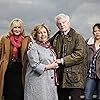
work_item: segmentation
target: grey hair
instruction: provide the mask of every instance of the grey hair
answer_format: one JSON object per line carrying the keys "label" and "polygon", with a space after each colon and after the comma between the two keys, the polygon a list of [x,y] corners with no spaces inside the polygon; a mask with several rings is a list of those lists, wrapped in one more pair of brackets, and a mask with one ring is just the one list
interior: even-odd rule
{"label": "grey hair", "polygon": [[62,13],[58,14],[55,18],[56,25],[59,20],[64,18],[65,19],[69,22],[70,22],[70,17],[69,16],[64,14],[65,13]]}

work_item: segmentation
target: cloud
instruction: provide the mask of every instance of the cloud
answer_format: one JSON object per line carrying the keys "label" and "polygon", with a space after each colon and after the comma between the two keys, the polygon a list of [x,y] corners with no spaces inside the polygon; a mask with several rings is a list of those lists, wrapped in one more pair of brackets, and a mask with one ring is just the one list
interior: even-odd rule
{"label": "cloud", "polygon": [[76,1],[70,0],[0,0],[0,33],[1,35],[7,32],[8,30],[8,25],[11,20],[16,17],[21,18],[24,22],[26,26],[26,30],[30,33],[33,26],[38,23],[46,23],[51,29],[53,34],[54,33],[57,31],[57,27],[55,26],[54,17],[58,14],[64,12],[62,13],[68,14],[71,18],[72,26],[78,31],[86,38],[90,37],[91,35],[91,28],[94,23],[99,22],[100,22],[100,13],[99,9],[100,9],[99,3],[100,5],[100,0],[74,0]]}
{"label": "cloud", "polygon": [[17,0],[15,1],[19,4],[31,5],[33,2],[30,0]]}
{"label": "cloud", "polygon": [[100,9],[99,4],[99,3],[94,2],[96,3],[92,2],[84,2],[84,3],[77,7],[77,8],[72,15],[72,19],[71,17],[72,21],[72,22],[76,28],[77,30],[78,28],[78,31],[82,32],[85,37],[86,38],[90,37],[92,34],[91,33],[91,29],[94,24],[98,22],[100,22],[100,12],[97,10]]}

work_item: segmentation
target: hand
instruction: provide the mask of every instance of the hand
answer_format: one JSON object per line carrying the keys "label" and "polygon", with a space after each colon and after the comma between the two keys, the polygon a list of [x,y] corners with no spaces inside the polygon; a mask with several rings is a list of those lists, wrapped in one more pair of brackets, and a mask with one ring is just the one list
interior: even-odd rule
{"label": "hand", "polygon": [[56,61],[59,65],[60,64],[62,63],[61,60],[61,59],[56,59]]}
{"label": "hand", "polygon": [[28,50],[31,48],[32,44],[32,43],[31,41],[28,45]]}
{"label": "hand", "polygon": [[54,62],[51,64],[46,65],[45,69],[46,67],[46,70],[51,69],[57,69],[59,67],[57,63],[58,62]]}
{"label": "hand", "polygon": [[50,67],[54,69],[59,67],[58,66],[57,62],[53,62],[51,65],[52,66]]}

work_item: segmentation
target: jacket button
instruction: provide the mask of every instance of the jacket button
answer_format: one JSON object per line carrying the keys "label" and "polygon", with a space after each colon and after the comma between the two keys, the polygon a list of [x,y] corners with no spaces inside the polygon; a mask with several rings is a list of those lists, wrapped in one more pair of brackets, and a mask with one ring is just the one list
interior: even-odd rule
{"label": "jacket button", "polygon": [[50,78],[53,79],[53,77]]}

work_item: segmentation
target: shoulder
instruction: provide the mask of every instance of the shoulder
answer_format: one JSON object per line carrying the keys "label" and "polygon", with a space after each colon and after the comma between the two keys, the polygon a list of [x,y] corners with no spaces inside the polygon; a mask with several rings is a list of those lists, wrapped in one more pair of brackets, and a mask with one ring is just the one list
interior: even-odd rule
{"label": "shoulder", "polygon": [[77,32],[75,29],[71,28],[69,32],[69,35],[75,39],[82,38],[84,37],[80,34],[82,33]]}
{"label": "shoulder", "polygon": [[23,33],[23,37],[26,38],[30,38],[30,34],[28,33]]}
{"label": "shoulder", "polygon": [[23,37],[26,38],[30,38],[30,36],[27,32],[27,34],[24,34]]}
{"label": "shoulder", "polygon": [[76,39],[80,40],[84,40],[85,42],[85,40],[81,33],[77,32],[75,32],[75,35]]}
{"label": "shoulder", "polygon": [[29,46],[29,50],[33,50],[31,49],[38,50],[40,48],[38,44],[37,44],[35,40],[31,42],[30,42]]}
{"label": "shoulder", "polygon": [[75,31],[72,35],[72,37],[73,41],[77,44],[81,44],[79,45],[83,44],[81,45],[86,45],[85,39],[84,38],[81,34],[81,33]]}
{"label": "shoulder", "polygon": [[38,47],[38,45],[35,40],[33,43],[32,41],[32,47]]}
{"label": "shoulder", "polygon": [[93,45],[95,40],[94,41],[94,37],[91,37],[86,40],[87,45]]}
{"label": "shoulder", "polygon": [[27,43],[31,42],[31,40],[30,35],[25,35],[24,37],[23,35],[23,40],[29,42]]}
{"label": "shoulder", "polygon": [[5,41],[5,40],[9,39],[9,35],[5,35],[1,37],[1,41]]}
{"label": "shoulder", "polygon": [[83,37],[81,33],[77,32],[74,33],[76,36]]}

